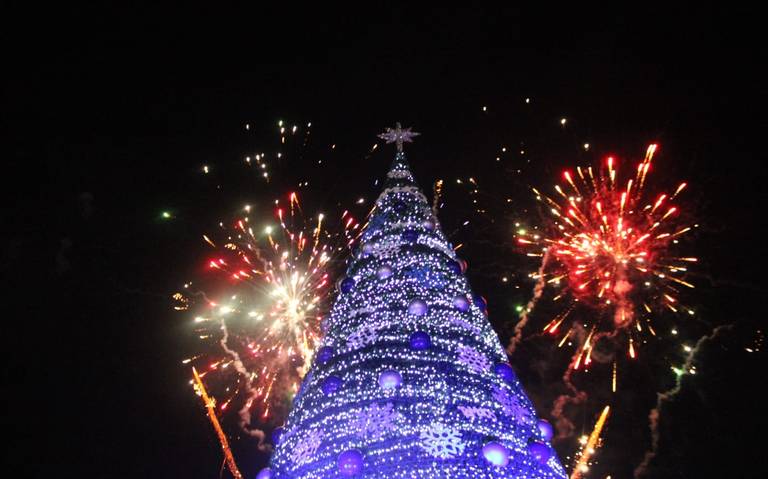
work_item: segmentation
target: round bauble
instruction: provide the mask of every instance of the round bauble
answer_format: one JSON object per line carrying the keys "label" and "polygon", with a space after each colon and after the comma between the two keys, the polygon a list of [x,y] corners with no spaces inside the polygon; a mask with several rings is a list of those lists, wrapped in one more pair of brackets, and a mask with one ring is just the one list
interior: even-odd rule
{"label": "round bauble", "polygon": [[497,442],[488,442],[482,449],[482,454],[486,461],[496,466],[507,466],[509,462],[509,450],[504,446]]}
{"label": "round bauble", "polygon": [[394,370],[386,370],[381,373],[378,380],[380,387],[385,390],[394,389],[401,385],[402,381],[402,377],[400,373]]}
{"label": "round bauble", "polygon": [[474,295],[473,298],[473,302],[481,311],[486,312],[487,308],[487,300],[483,297],[479,295]]}
{"label": "round bauble", "polygon": [[547,445],[543,443],[538,441],[534,441],[529,444],[528,448],[529,452],[538,462],[542,464],[546,464],[552,454],[551,450]]}
{"label": "round bauble", "polygon": [[426,314],[428,310],[427,304],[424,300],[420,299],[415,299],[410,302],[408,309],[408,313],[412,315],[418,316],[422,316]]}
{"label": "round bauble", "polygon": [[543,419],[540,419],[537,424],[541,436],[544,441],[550,441],[554,434],[554,430],[552,425],[547,421]]}
{"label": "round bauble", "polygon": [[352,449],[340,453],[337,459],[337,465],[339,473],[343,476],[353,476],[361,472],[363,468],[363,455],[359,450]]}
{"label": "round bauble", "polygon": [[425,350],[431,348],[431,338],[426,332],[418,331],[410,335],[409,341],[411,349],[416,350]]}
{"label": "round bauble", "polygon": [[343,380],[337,376],[328,376],[323,382],[321,388],[324,394],[328,395],[333,393],[339,390],[343,384]]}
{"label": "round bauble", "polygon": [[284,428],[282,427],[277,427],[272,431],[271,436],[272,443],[275,445],[278,445],[282,436],[284,432]]}
{"label": "round bauble", "polygon": [[466,312],[470,309],[470,304],[466,297],[460,295],[453,298],[453,305],[458,311],[462,312]]}
{"label": "round bauble", "polygon": [[272,477],[271,469],[268,467],[263,469],[256,475],[256,479],[271,479]]}
{"label": "round bauble", "polygon": [[347,294],[351,291],[355,284],[355,280],[350,277],[346,277],[340,281],[339,285],[339,289],[343,294]]}
{"label": "round bauble", "polygon": [[335,352],[333,347],[328,346],[324,346],[319,349],[317,355],[317,362],[320,364],[325,364],[333,357]]}
{"label": "round bauble", "polygon": [[515,378],[515,374],[511,366],[507,363],[497,363],[494,367],[495,374],[502,378],[506,382],[512,382]]}

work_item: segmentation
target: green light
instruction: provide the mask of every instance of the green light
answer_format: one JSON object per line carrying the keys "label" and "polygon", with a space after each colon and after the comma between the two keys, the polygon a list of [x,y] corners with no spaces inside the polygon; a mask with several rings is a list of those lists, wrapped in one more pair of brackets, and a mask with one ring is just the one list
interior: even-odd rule
{"label": "green light", "polygon": [[161,214],[162,218],[164,219],[168,219],[172,218],[172,214],[168,211],[163,211]]}
{"label": "green light", "polygon": [[518,305],[515,308],[515,309],[518,313],[522,312],[524,308],[522,307],[524,306]]}

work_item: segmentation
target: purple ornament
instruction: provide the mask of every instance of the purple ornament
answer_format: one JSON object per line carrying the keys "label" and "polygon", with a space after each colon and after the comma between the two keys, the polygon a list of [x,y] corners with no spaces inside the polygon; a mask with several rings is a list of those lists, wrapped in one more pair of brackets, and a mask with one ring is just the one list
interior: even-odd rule
{"label": "purple ornament", "polygon": [[263,469],[256,475],[256,479],[270,479],[272,478],[271,469],[268,467]]}
{"label": "purple ornament", "polygon": [[470,306],[469,302],[465,296],[456,296],[453,300],[453,304],[456,309],[462,312],[466,312],[468,311]]}
{"label": "purple ornament", "polygon": [[416,350],[425,350],[431,348],[431,340],[429,335],[425,332],[417,331],[412,334],[409,341],[411,349]]}
{"label": "purple ornament", "polygon": [[464,273],[465,273],[468,268],[468,263],[466,260],[460,259],[458,260],[461,267],[461,272]]}
{"label": "purple ornament", "polygon": [[374,245],[371,242],[363,244],[361,251],[362,251],[363,255],[368,255],[372,253],[374,249]]}
{"label": "purple ornament", "polygon": [[433,231],[435,227],[435,223],[431,220],[427,219],[422,222],[422,226],[427,230],[429,231]]}
{"label": "purple ornament", "polygon": [[515,378],[515,374],[511,366],[507,363],[497,363],[494,367],[494,372],[506,382],[512,382]]}
{"label": "purple ornament", "polygon": [[272,431],[271,436],[272,442],[274,445],[278,445],[282,435],[284,432],[284,428],[282,427],[277,427]]}
{"label": "purple ornament", "polygon": [[544,441],[550,441],[552,438],[554,433],[553,426],[547,421],[541,418],[537,424],[539,430]]}
{"label": "purple ornament", "polygon": [[333,357],[335,352],[333,347],[328,346],[324,346],[318,350],[317,356],[317,360],[319,364],[324,364],[328,361]]}
{"label": "purple ornament", "polygon": [[496,466],[507,466],[509,462],[509,450],[505,447],[497,442],[488,442],[482,449],[483,457],[490,463]]}
{"label": "purple ornament", "polygon": [[363,454],[357,450],[353,449],[342,452],[337,459],[337,465],[339,472],[342,476],[354,476],[363,470]]}
{"label": "purple ornament", "polygon": [[418,240],[419,234],[417,231],[412,230],[408,230],[402,233],[402,239],[410,243],[414,243]]}
{"label": "purple ornament", "polygon": [[538,441],[534,441],[529,444],[528,448],[530,453],[538,462],[542,464],[546,464],[552,454],[551,449],[547,445],[543,443]]}
{"label": "purple ornament", "polygon": [[483,297],[479,295],[474,295],[473,297],[473,301],[476,307],[477,306],[481,311],[486,312],[487,310],[487,300]]}
{"label": "purple ornament", "polygon": [[349,293],[352,289],[355,283],[354,279],[350,277],[345,277],[347,278],[342,279],[339,284],[339,288],[342,293],[345,294]]}
{"label": "purple ornament", "polygon": [[409,305],[408,309],[408,313],[417,316],[422,316],[426,314],[428,310],[428,306],[427,306],[426,302],[420,299],[414,299]]}
{"label": "purple ornament", "polygon": [[377,271],[377,275],[378,279],[383,280],[389,278],[393,273],[393,272],[392,268],[388,265],[383,265],[379,267]]}
{"label": "purple ornament", "polygon": [[343,380],[336,376],[328,376],[323,382],[321,388],[324,394],[329,395],[339,390],[343,384]]}
{"label": "purple ornament", "polygon": [[456,261],[451,260],[448,264],[448,268],[452,273],[457,274],[455,275],[461,274],[462,271],[460,263]]}
{"label": "purple ornament", "polygon": [[401,385],[402,381],[402,377],[398,371],[392,370],[386,370],[381,373],[378,381],[381,388],[387,390],[396,388]]}

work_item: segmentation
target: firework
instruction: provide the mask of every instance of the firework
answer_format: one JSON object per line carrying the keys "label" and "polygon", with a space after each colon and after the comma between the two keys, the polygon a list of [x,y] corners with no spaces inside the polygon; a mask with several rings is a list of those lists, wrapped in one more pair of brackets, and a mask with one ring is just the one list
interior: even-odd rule
{"label": "firework", "polygon": [[593,347],[601,338],[614,337],[621,331],[626,333],[628,355],[633,359],[636,355],[637,341],[634,336],[644,331],[657,334],[650,319],[661,309],[689,314],[694,312],[680,304],[679,294],[682,289],[695,287],[686,279],[689,265],[698,261],[693,257],[677,254],[679,239],[694,227],[684,223],[676,201],[688,184],[682,182],[670,193],[653,193],[648,183],[652,161],[658,145],[652,144],[630,178],[621,181],[616,161],[612,156],[606,159],[604,168],[580,167],[563,173],[563,185],[554,185],[555,195],[546,195],[534,188],[533,192],[551,215],[546,232],[517,230],[517,242],[528,250],[528,256],[542,256],[542,267],[535,276],[539,286],[557,289],[553,299],[566,305],[559,314],[544,327],[544,331],[553,334],[566,330],[561,346],[573,330],[561,326],[577,307],[586,306],[593,310],[593,319],[587,327],[580,353],[575,356],[571,366],[576,369],[591,363]]}
{"label": "firework", "polygon": [[[216,292],[176,293],[177,309],[195,311],[196,332],[203,345],[204,353],[184,361],[196,365],[212,394],[219,397],[217,408],[220,414],[237,407],[239,425],[243,431],[263,442],[265,434],[254,424],[266,424],[282,420],[304,374],[309,367],[315,346],[320,337],[322,317],[327,311],[334,262],[339,252],[352,242],[359,225],[346,211],[342,216],[345,234],[333,234],[325,228],[324,216],[320,214],[308,221],[304,220],[298,196],[291,192],[285,205],[275,201],[275,218],[280,226],[256,226],[250,206],[245,207],[243,216],[235,220],[231,229],[221,222],[221,241],[204,234],[203,239],[216,253],[207,261],[208,281]],[[197,297],[204,300],[198,311]]]}
{"label": "firework", "polygon": [[594,429],[589,436],[584,436],[579,440],[582,447],[577,456],[578,459],[570,479],[580,479],[589,469],[591,459],[599,446],[601,432],[605,425],[610,411],[610,406],[605,406],[595,425]]}

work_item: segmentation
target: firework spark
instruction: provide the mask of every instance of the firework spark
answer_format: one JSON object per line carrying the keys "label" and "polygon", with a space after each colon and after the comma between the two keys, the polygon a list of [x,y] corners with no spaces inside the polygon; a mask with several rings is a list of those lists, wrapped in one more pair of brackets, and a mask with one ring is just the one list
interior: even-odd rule
{"label": "firework spark", "polygon": [[334,261],[340,250],[354,241],[354,232],[359,231],[359,224],[346,211],[342,217],[345,235],[332,234],[325,229],[324,215],[319,214],[310,221],[304,221],[297,194],[291,192],[285,205],[275,202],[275,217],[280,226],[255,227],[250,205],[244,208],[245,215],[235,221],[232,229],[221,224],[223,240],[217,241],[204,234],[203,240],[216,251],[216,256],[207,261],[208,269],[218,273],[212,282],[218,293],[176,294],[175,298],[181,309],[193,309],[191,304],[197,296],[204,298],[205,302],[195,318],[198,335],[205,345],[205,353],[184,361],[195,364],[208,385],[221,398],[217,408],[220,414],[236,406],[238,410],[238,423],[244,432],[259,439],[260,447],[264,444],[264,433],[256,426],[282,420],[303,376],[309,368],[315,346],[321,334],[320,323],[327,309]]}
{"label": "firework spark", "polygon": [[634,359],[637,355],[635,335],[647,329],[652,335],[656,334],[650,320],[653,313],[661,309],[692,314],[691,310],[680,304],[679,294],[682,289],[695,287],[686,278],[689,265],[696,262],[697,258],[676,254],[679,239],[695,227],[684,224],[676,200],[688,183],[682,182],[670,193],[652,194],[647,183],[657,145],[652,143],[631,178],[620,181],[616,159],[608,156],[603,169],[581,168],[563,173],[564,185],[554,185],[556,195],[548,196],[533,188],[535,195],[550,213],[549,233],[539,234],[535,231],[518,230],[517,242],[529,250],[528,254],[549,257],[547,270],[538,274],[538,280],[558,289],[555,300],[566,299],[567,307],[544,327],[544,331],[555,335],[564,329],[567,336],[571,331],[560,326],[577,305],[587,305],[602,312],[595,315],[577,361],[572,364],[575,370],[592,362],[592,349],[599,340],[622,330],[627,335],[627,354]]}

